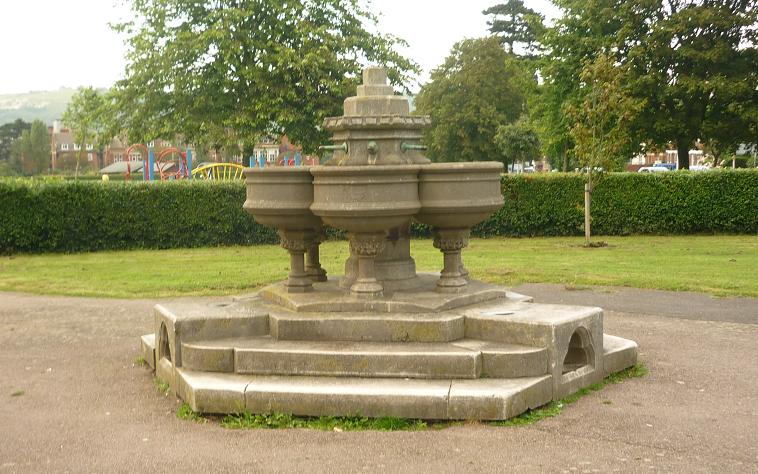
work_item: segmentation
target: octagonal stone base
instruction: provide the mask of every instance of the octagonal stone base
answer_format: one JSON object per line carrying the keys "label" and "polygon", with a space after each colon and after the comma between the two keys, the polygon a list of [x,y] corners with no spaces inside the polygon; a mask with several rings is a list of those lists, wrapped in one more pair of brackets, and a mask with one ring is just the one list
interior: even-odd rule
{"label": "octagonal stone base", "polygon": [[476,280],[458,294],[440,294],[433,290],[438,275],[420,275],[421,287],[413,291],[392,293],[373,301],[355,299],[334,280],[315,284],[313,294],[288,294],[280,283],[268,287],[255,294],[239,297],[229,304],[182,303],[155,307],[155,333],[141,337],[142,352],[157,376],[170,384],[175,394],[197,411],[211,413],[235,413],[246,410],[256,413],[282,412],[308,416],[341,415],[392,416],[427,419],[506,419],[563,397],[637,362],[637,344],[624,339],[603,334],[601,308],[531,303],[531,298]]}

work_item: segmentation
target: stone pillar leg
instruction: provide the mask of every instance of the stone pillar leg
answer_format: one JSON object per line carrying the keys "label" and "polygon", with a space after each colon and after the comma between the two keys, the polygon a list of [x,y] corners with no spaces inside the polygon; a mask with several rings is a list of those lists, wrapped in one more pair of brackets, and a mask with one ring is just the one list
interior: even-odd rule
{"label": "stone pillar leg", "polygon": [[304,259],[305,253],[312,244],[315,236],[313,231],[279,231],[281,242],[281,246],[290,252],[290,272],[285,285],[289,293],[300,293],[312,291],[312,280],[305,271]]}
{"label": "stone pillar leg", "polygon": [[375,264],[375,257],[381,253],[385,245],[386,239],[384,233],[361,234],[350,234],[350,248],[351,252],[358,257],[358,265],[357,278],[350,288],[352,294],[356,296],[365,297],[369,297],[382,296],[383,288],[376,277]]}
{"label": "stone pillar leg", "polygon": [[305,267],[307,275],[315,282],[323,282],[327,281],[327,272],[322,267],[320,263],[320,257],[319,253],[320,243],[323,242],[325,236],[322,230],[321,232],[317,233],[312,244],[307,250],[306,267]]}
{"label": "stone pillar leg", "polygon": [[444,267],[440,274],[440,278],[437,283],[437,290],[441,292],[454,292],[466,286],[468,282],[466,276],[468,274],[461,271],[464,270],[461,257],[461,250],[467,246],[470,232],[469,229],[439,229],[435,232],[434,243],[434,247],[440,249],[444,255]]}
{"label": "stone pillar leg", "polygon": [[460,263],[460,268],[459,270],[462,276],[467,282],[470,280],[469,276],[469,272],[465,267],[462,261]]}

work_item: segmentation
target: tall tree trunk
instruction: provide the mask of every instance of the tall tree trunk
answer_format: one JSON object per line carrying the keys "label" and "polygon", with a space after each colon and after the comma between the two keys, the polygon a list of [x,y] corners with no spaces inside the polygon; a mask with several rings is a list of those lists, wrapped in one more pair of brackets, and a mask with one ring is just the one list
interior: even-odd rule
{"label": "tall tree trunk", "polygon": [[681,139],[677,141],[678,168],[679,169],[689,169],[689,151],[692,140]]}
{"label": "tall tree trunk", "polygon": [[588,247],[591,245],[591,194],[592,190],[591,179],[585,183],[584,190],[585,212],[584,218],[585,236],[585,246]]}
{"label": "tall tree trunk", "polygon": [[80,162],[83,156],[82,156],[84,152],[84,144],[80,145],[80,150],[77,156],[75,171],[75,180],[79,179],[78,178],[78,174],[80,166]]}
{"label": "tall tree trunk", "polygon": [[563,172],[568,172],[568,160],[567,147],[565,143],[564,142],[562,155],[563,161]]}

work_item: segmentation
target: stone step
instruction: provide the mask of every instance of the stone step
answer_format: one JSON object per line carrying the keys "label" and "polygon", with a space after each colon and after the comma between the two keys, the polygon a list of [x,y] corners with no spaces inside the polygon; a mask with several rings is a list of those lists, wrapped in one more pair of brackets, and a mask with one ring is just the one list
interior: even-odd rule
{"label": "stone step", "polygon": [[636,342],[604,333],[603,338],[603,349],[604,377],[637,364],[638,346]]}
{"label": "stone step", "polygon": [[508,378],[541,376],[548,372],[547,349],[513,344],[462,339],[451,343],[391,343],[336,341],[284,341],[266,337],[247,337],[206,341],[186,342],[182,344],[183,368],[198,371],[267,375],[358,377],[381,378],[390,377],[424,379],[474,379],[482,377]]}
{"label": "stone step", "polygon": [[552,399],[552,376],[508,379],[446,380],[424,380],[393,378],[378,379],[345,377],[263,376],[198,372],[181,368],[177,370],[178,393],[195,411],[207,413],[238,413],[244,411],[267,414],[277,412],[303,416],[339,416],[362,415],[371,417],[390,416],[406,418],[439,420],[454,419],[506,419],[547,403]]}
{"label": "stone step", "polygon": [[377,318],[375,314],[359,313],[279,313],[272,312],[269,316],[269,328],[272,337],[281,340],[321,341],[359,341],[382,342],[448,342],[463,338],[465,329],[464,316],[460,314],[394,313]]}

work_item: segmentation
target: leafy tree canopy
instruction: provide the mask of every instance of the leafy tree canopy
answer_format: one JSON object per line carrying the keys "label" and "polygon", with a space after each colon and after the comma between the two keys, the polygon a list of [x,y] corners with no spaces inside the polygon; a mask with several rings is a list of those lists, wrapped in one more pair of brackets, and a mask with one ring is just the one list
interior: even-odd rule
{"label": "leafy tree canopy", "polygon": [[578,105],[584,100],[580,79],[581,66],[603,54],[611,55],[616,65],[624,66],[624,83],[628,84],[630,94],[645,102],[645,109],[628,128],[635,142],[662,146],[675,142],[679,151],[680,167],[687,167],[689,150],[697,140],[718,142],[736,148],[736,143],[756,140],[750,133],[755,127],[755,105],[758,100],[758,52],[756,45],[758,26],[758,2],[754,0],[632,0],[621,2],[613,0],[557,0],[556,4],[564,10],[564,16],[540,38],[547,52],[542,71],[546,87],[545,95],[550,99],[540,117],[552,135],[565,137],[568,128],[558,109]]}
{"label": "leafy tree canopy", "polygon": [[30,130],[32,124],[21,119],[16,119],[15,121],[4,124],[0,127],[0,161],[6,161],[10,160],[12,143],[19,138],[20,138],[24,130]]}
{"label": "leafy tree canopy", "polygon": [[80,148],[77,161],[76,174],[85,151],[87,144],[91,144],[101,152],[108,144],[114,136],[113,113],[112,103],[109,95],[101,92],[91,87],[81,88],[74,94],[65,111],[62,118],[63,123],[70,128],[75,142]]}
{"label": "leafy tree canopy", "polygon": [[432,125],[426,134],[425,141],[429,148],[429,157],[436,161],[464,161],[489,160],[501,154],[494,140],[498,127],[515,121],[521,116],[525,103],[523,90],[520,86],[526,73],[517,61],[505,51],[496,37],[469,39],[457,43],[443,65],[432,71],[431,82],[423,86],[416,100],[418,113],[431,115]]}
{"label": "leafy tree canopy", "polygon": [[116,29],[126,34],[129,47],[126,77],[115,89],[121,124],[128,130],[132,141],[144,141],[161,136],[183,135],[187,141],[215,148],[241,144],[250,149],[262,134],[287,134],[308,151],[323,143],[327,136],[320,126],[325,116],[340,115],[343,98],[353,92],[362,65],[370,63],[388,66],[393,84],[406,86],[417,66],[394,51],[395,46],[404,43],[395,37],[368,32],[365,25],[376,26],[376,18],[356,0],[217,0],[213,1],[159,0],[132,0],[134,21],[117,25]]}
{"label": "leafy tree canopy", "polygon": [[50,160],[50,144],[47,126],[41,120],[35,120],[28,129],[24,128],[19,138],[13,141],[11,148],[11,168],[17,173],[28,175],[35,175],[47,171]]}
{"label": "leafy tree canopy", "polygon": [[538,40],[544,29],[544,17],[537,12],[525,6],[523,0],[508,0],[504,3],[495,5],[483,11],[484,15],[490,15],[488,23],[490,32],[499,37],[503,44],[507,44],[509,52],[514,53],[514,45],[522,46],[527,52],[534,52],[538,47]]}
{"label": "leafy tree canopy", "polygon": [[526,117],[522,117],[516,122],[512,124],[498,126],[494,140],[501,152],[502,160],[506,166],[507,171],[508,164],[523,163],[521,164],[540,159],[540,141],[537,132],[529,122]]}
{"label": "leafy tree canopy", "polygon": [[625,88],[623,70],[616,65],[611,55],[602,54],[593,61],[585,61],[580,76],[583,101],[577,106],[568,106],[566,112],[573,123],[570,133],[576,145],[576,154],[580,162],[587,170],[588,180],[592,180],[594,168],[602,168],[606,171],[619,171],[636,146],[629,132],[629,124],[636,120],[645,104],[631,96]]}

